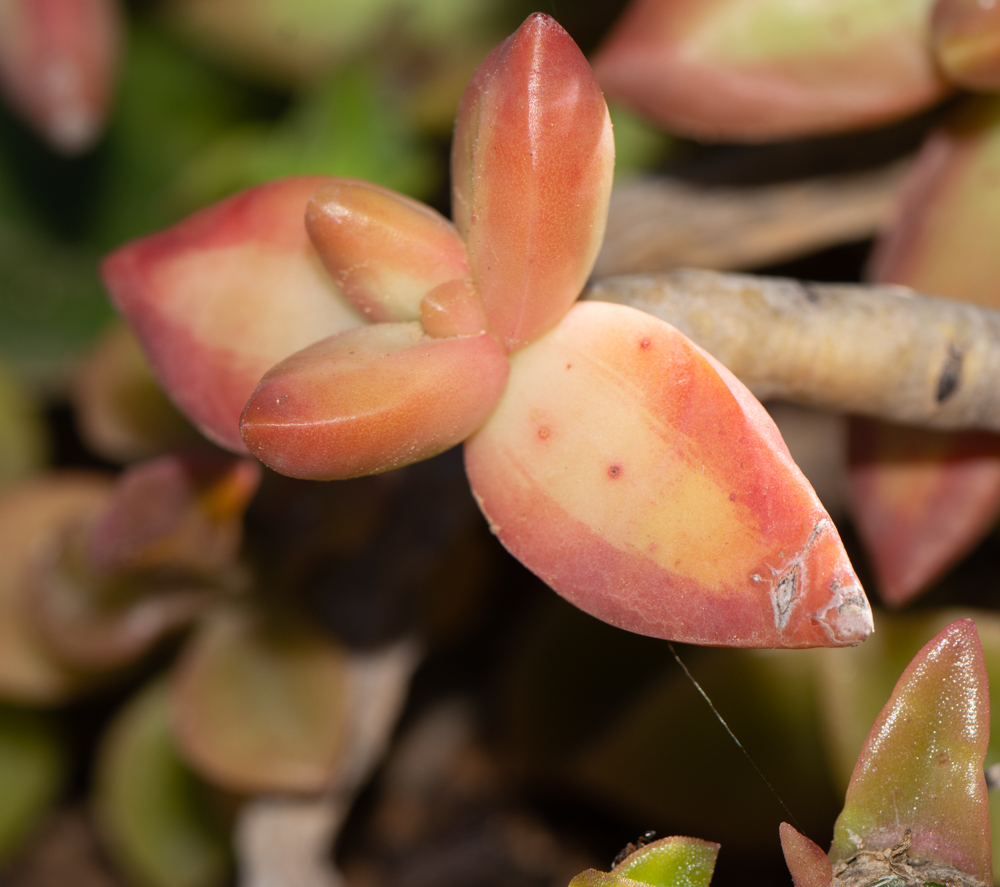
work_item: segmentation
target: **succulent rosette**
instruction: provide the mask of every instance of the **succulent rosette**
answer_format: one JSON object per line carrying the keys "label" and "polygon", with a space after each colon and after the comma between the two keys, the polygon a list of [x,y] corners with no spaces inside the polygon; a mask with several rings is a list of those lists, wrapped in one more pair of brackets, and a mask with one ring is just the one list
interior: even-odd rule
{"label": "succulent rosette", "polygon": [[871,612],[835,529],[762,408],[729,372],[670,326],[633,308],[578,300],[603,238],[615,151],[606,104],[586,60],[564,30],[548,16],[536,13],[482,62],[459,104],[452,159],[454,223],[409,198],[362,181],[300,177],[264,184],[201,211],[172,228],[126,245],[107,258],[103,274],[113,299],[137,333],[161,382],[181,409],[214,441],[239,453],[248,451],[282,474],[317,480],[341,479],[398,468],[465,442],[466,467],[476,499],[503,545],[561,594],[591,614],[631,631],[700,643],[745,646],[804,646],[856,644],[871,631]]}

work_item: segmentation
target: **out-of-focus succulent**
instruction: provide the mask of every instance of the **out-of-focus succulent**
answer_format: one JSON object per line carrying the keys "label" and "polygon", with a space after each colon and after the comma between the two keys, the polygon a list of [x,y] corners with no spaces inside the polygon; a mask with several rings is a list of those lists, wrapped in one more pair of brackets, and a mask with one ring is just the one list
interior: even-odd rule
{"label": "out-of-focus succulent", "polygon": [[118,0],[5,0],[0,5],[0,86],[10,102],[56,150],[73,154],[89,149],[101,135],[112,101],[122,27]]}

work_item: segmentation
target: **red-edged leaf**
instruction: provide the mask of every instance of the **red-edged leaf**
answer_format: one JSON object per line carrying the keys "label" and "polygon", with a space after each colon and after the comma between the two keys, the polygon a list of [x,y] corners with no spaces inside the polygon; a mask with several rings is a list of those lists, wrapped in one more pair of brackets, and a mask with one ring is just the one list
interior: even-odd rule
{"label": "red-edged leaf", "polygon": [[296,177],[257,186],[199,212],[171,228],[123,246],[106,258],[101,271],[113,300],[138,335],[160,381],[180,408],[213,440],[237,452],[245,452],[239,433],[239,415],[263,374],[273,365],[319,339],[362,324],[362,319],[341,296],[310,243],[303,220],[305,208],[314,190],[331,180],[319,177]]}
{"label": "red-edged leaf", "polygon": [[900,283],[929,294],[960,299],[995,308],[1000,307],[1000,255],[996,249],[994,232],[1000,229],[1000,176],[996,175],[1000,159],[1000,97],[979,97],[966,100],[927,140],[908,173],[894,215],[894,221],[877,244],[869,276],[879,282]]}
{"label": "red-edged leaf", "polygon": [[429,207],[405,196],[381,187],[357,180],[336,180],[320,188],[309,202],[306,214],[306,228],[325,266],[347,299],[372,322],[419,320],[421,299],[434,288],[454,280],[471,284],[468,258],[464,244],[451,223]]}
{"label": "red-edged leaf", "polygon": [[417,323],[369,325],[319,342],[286,360],[267,373],[247,405],[240,427],[249,450],[266,464],[282,474],[309,479],[340,479],[389,470],[432,456],[462,441],[485,421],[501,396],[508,373],[508,363],[498,342],[490,335],[440,339],[426,337]]}
{"label": "red-edged leaf", "polygon": [[791,0],[634,0],[594,60],[595,73],[606,93],[669,129],[703,138],[746,140],[780,139],[847,130],[900,118],[936,102],[948,89],[929,52],[929,2],[871,2],[851,0],[804,4]]}
{"label": "red-edged leaf", "polygon": [[981,647],[973,622],[964,619],[955,622],[924,646],[905,670],[868,736],[854,771],[843,811],[836,822],[830,857],[835,866],[855,855],[860,850],[883,851],[902,843],[906,830],[912,833],[908,856],[946,863],[984,883],[992,882],[989,816],[983,764],[989,739],[989,708],[988,681]]}
{"label": "red-edged leaf", "polygon": [[[977,433],[947,435],[882,427],[855,420],[852,429],[851,506],[861,536],[872,557],[888,603],[901,603],[914,595],[967,552],[987,530],[1000,507],[1000,437]],[[1000,255],[995,247],[993,232],[1000,229],[1000,101],[986,98],[966,101],[927,141],[910,172],[897,207],[895,220],[877,246],[870,275],[879,282],[903,284],[924,292],[1000,308]],[[952,376],[966,372],[960,350],[949,356]],[[947,379],[943,369],[939,396],[948,396]]]}
{"label": "red-edged leaf", "polygon": [[936,0],[932,16],[933,45],[939,63],[950,80],[966,88],[993,91],[1000,89],[1000,8],[990,0]]}
{"label": "red-edged leaf", "polygon": [[592,268],[603,238],[613,173],[614,143],[606,104],[585,58],[566,32],[550,17],[537,12],[485,59],[465,91],[458,111],[452,157],[453,205],[456,226],[467,243],[473,274],[492,328],[510,352],[528,344],[553,326],[578,296]]}
{"label": "red-edged leaf", "polygon": [[791,459],[767,413],[728,371],[670,326],[646,314],[622,306],[589,302],[577,304],[549,335],[512,358],[507,391],[487,424],[466,443],[466,464],[476,497],[504,546],[561,594],[589,613],[633,632],[697,643],[736,646],[821,646],[859,643],[871,630],[871,612],[831,520]]}
{"label": "red-edged leaf", "polygon": [[120,12],[117,0],[8,0],[0,5],[0,84],[10,101],[56,149],[72,155],[92,146],[102,132],[111,102],[121,40]]}
{"label": "red-edged leaf", "polygon": [[945,433],[898,426],[854,417],[850,427],[850,467],[848,489],[853,517],[877,578],[879,595],[888,606],[900,606],[910,601],[959,560],[988,532],[1000,507],[1000,437],[984,432]]}
{"label": "red-edged leaf", "polygon": [[778,827],[784,856],[793,880],[794,887],[829,887],[833,881],[832,863],[827,855],[821,848],[790,825],[784,822]]}

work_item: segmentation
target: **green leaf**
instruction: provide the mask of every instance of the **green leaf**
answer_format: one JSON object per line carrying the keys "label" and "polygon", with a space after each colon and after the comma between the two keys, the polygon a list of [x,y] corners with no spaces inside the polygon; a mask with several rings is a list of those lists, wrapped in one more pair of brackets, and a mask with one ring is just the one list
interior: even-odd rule
{"label": "green leaf", "polygon": [[8,373],[0,365],[0,489],[41,469],[47,459],[49,448],[47,433],[36,405],[14,376]]}
{"label": "green leaf", "polygon": [[653,887],[707,887],[711,881],[719,848],[718,844],[687,837],[669,837],[655,841],[636,850],[610,872],[606,873],[591,869],[575,877],[570,883],[570,887],[630,887],[637,884],[649,885]]}
{"label": "green leaf", "polygon": [[6,861],[18,848],[53,802],[62,784],[65,771],[65,752],[53,722],[45,713],[3,705],[0,709],[0,786],[4,787],[0,795],[0,862]]}
{"label": "green leaf", "polygon": [[169,723],[166,685],[162,681],[147,688],[119,713],[101,747],[96,778],[95,803],[99,826],[107,850],[135,887],[211,887],[228,883],[231,865],[228,836],[218,817],[213,815],[207,788],[185,765],[175,749]]}
{"label": "green leaf", "polygon": [[844,808],[836,824],[830,856],[835,866],[855,856],[860,849],[883,851],[909,840],[910,856],[946,863],[985,883],[992,879],[989,815],[983,764],[989,739],[988,680],[983,655],[974,623],[966,618],[952,624],[922,648],[904,672],[868,736],[851,779]]}

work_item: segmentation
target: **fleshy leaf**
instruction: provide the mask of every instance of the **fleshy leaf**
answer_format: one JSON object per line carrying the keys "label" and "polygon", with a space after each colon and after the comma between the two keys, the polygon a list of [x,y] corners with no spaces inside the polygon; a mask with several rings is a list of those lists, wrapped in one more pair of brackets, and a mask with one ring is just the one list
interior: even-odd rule
{"label": "fleshy leaf", "polygon": [[932,29],[933,45],[939,64],[950,80],[968,89],[990,91],[1000,90],[1000,8],[988,0],[936,0],[932,16]]}
{"label": "fleshy leaf", "polygon": [[783,822],[778,826],[783,853],[793,879],[794,887],[829,887],[833,881],[832,863],[827,855],[821,848],[790,825]]}
{"label": "fleshy leaf", "polygon": [[123,246],[106,258],[101,269],[112,299],[137,334],[160,381],[184,413],[211,439],[237,452],[245,452],[239,433],[239,415],[264,373],[276,363],[317,340],[362,324],[362,319],[340,295],[312,247],[302,217],[311,194],[330,179],[298,176],[255,187],[196,213],[175,226]]}
{"label": "fleshy leaf", "polygon": [[136,887],[217,887],[229,881],[230,864],[227,834],[216,817],[212,816],[208,789],[183,762],[176,749],[169,725],[167,687],[159,682],[143,691],[118,714],[101,746],[96,777],[95,800],[97,818],[104,846]]}
{"label": "fleshy leaf", "polygon": [[37,557],[32,576],[31,607],[36,626],[52,651],[68,664],[87,671],[114,670],[137,659],[165,636],[193,622],[230,582],[225,571],[231,569],[242,537],[242,514],[260,481],[259,464],[215,453],[165,457],[130,469],[119,479],[107,505],[98,516],[71,522],[56,535],[53,545]]}
{"label": "fleshy leaf", "polygon": [[88,683],[88,678],[64,666],[48,649],[38,631],[29,608],[33,573],[38,553],[51,548],[68,522],[95,515],[107,501],[111,485],[110,481],[99,475],[65,474],[34,479],[9,490],[0,501],[0,690],[5,698],[32,703],[53,703],[68,699]]}
{"label": "fleshy leaf", "polygon": [[0,5],[0,83],[9,100],[55,149],[68,154],[79,153],[91,147],[101,134],[110,107],[121,39],[120,11],[117,0],[8,0]]}
{"label": "fleshy leaf", "polygon": [[232,607],[216,611],[202,626],[184,654],[171,689],[171,718],[181,751],[194,768],[212,782],[237,792],[321,792],[339,772],[348,732],[349,688],[346,651],[310,626],[249,609]]}
{"label": "fleshy leaf", "polygon": [[[1000,437],[965,432],[951,436],[876,427],[855,420],[852,429],[853,462],[850,489],[855,521],[872,556],[890,603],[899,603],[923,589],[938,574],[960,558],[986,532],[1000,505]],[[1000,308],[1000,259],[991,233],[1000,225],[1000,181],[995,174],[1000,157],[1000,99],[967,100],[926,142],[906,179],[892,225],[877,245],[869,276],[878,282],[903,284],[927,293]],[[958,346],[943,358],[938,397],[948,398],[948,380],[977,369],[968,367]]]}
{"label": "fleshy leaf", "polygon": [[411,321],[420,319],[420,301],[434,288],[453,280],[471,282],[466,250],[453,225],[429,207],[405,196],[366,182],[344,179],[320,187],[310,200],[306,210],[306,227],[324,265],[347,299],[372,322]]}
{"label": "fleshy leaf", "polygon": [[577,304],[550,334],[513,358],[507,390],[488,423],[466,443],[466,465],[475,494],[495,533],[511,553],[571,602],[595,616],[632,632],[703,644],[774,647],[799,647],[855,644],[871,632],[871,612],[832,522],[790,457],[766,411],[726,369],[666,323],[626,306],[589,302]]}
{"label": "fleshy leaf", "polygon": [[877,282],[903,284],[929,294],[974,302],[989,307],[1000,308],[1000,255],[996,249],[993,234],[1000,226],[1000,178],[995,174],[1000,158],[1000,97],[967,98],[946,121],[931,134],[908,172],[890,227],[877,244],[869,276]]}
{"label": "fleshy leaf", "polygon": [[4,785],[0,798],[0,866],[18,849],[42,816],[57,799],[66,769],[66,753],[55,722],[45,713],[2,705],[0,709],[0,784]]}
{"label": "fleshy leaf", "polygon": [[488,324],[481,300],[471,281],[456,279],[447,282],[430,291],[420,303],[420,321],[425,332],[430,336],[440,338],[465,335],[475,335],[488,330]]}
{"label": "fleshy leaf", "polygon": [[[958,618],[971,617],[976,624],[988,672],[994,675],[1000,674],[1000,615],[989,611],[973,611],[966,607],[927,611],[877,612],[878,631],[866,643],[848,651],[821,651],[817,659],[822,726],[830,767],[841,795],[847,788],[859,754],[874,722],[902,672],[930,636],[936,635]],[[991,734],[994,738],[987,764],[1000,761],[1000,746],[995,741],[1000,735],[1000,710],[991,706]]]}
{"label": "fleshy leaf", "polygon": [[466,241],[473,273],[492,329],[512,352],[552,328],[578,296],[592,268],[603,238],[613,174],[614,146],[608,110],[587,61],[565,31],[550,17],[537,12],[484,60],[465,91],[458,110],[452,156],[453,214],[458,231]]}
{"label": "fleshy leaf", "polygon": [[876,3],[860,0],[802,4],[794,0],[634,0],[594,59],[594,71],[609,97],[622,102],[670,130],[709,139],[770,140],[836,132],[887,122],[930,106],[948,90],[928,51],[930,0],[892,0]]}
{"label": "fleshy leaf", "polygon": [[432,456],[462,441],[485,421],[501,396],[508,373],[508,363],[498,342],[490,335],[437,339],[425,336],[418,323],[370,325],[324,340],[282,362],[266,375],[246,407],[241,428],[249,450],[270,467],[286,475],[310,479],[340,479],[393,469]]}
{"label": "fleshy leaf", "polygon": [[850,426],[850,468],[848,488],[853,517],[877,578],[879,595],[888,606],[901,606],[915,597],[970,550],[988,532],[1000,507],[1000,437],[984,432],[947,433],[910,428],[854,417]]}
{"label": "fleshy leaf", "polygon": [[166,456],[134,467],[121,476],[106,510],[88,531],[87,562],[97,572],[108,574],[167,566],[205,573],[220,569],[233,560],[242,538],[242,517],[261,480],[260,467],[254,462],[213,453]]}
{"label": "fleshy leaf", "polygon": [[110,460],[122,462],[152,457],[173,449],[188,449],[205,444],[204,439],[180,414],[160,388],[134,336],[124,325],[114,325],[95,345],[81,363],[74,378],[72,396],[78,431],[90,449]]}
{"label": "fleshy leaf", "polygon": [[983,764],[989,737],[989,712],[988,679],[975,625],[965,618],[952,624],[922,648],[902,675],[866,740],[848,788],[845,808],[836,822],[830,856],[835,867],[856,855],[859,850],[884,851],[902,843],[910,831],[909,856],[948,864],[986,884],[992,880],[989,816]]}
{"label": "fleshy leaf", "polygon": [[707,887],[711,881],[720,845],[695,838],[674,836],[661,839],[638,848],[609,872],[601,872],[591,868],[573,878],[569,887],[631,887],[638,884],[654,887]]}

